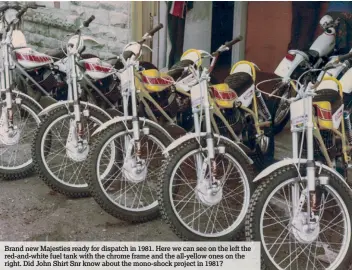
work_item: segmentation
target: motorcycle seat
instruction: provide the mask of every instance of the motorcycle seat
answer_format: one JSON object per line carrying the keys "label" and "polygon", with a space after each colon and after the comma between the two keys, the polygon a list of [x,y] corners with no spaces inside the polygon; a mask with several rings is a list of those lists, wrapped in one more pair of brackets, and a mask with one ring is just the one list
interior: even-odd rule
{"label": "motorcycle seat", "polygon": [[226,77],[225,81],[224,81],[231,89],[235,91],[238,96],[240,96],[254,84],[254,81],[251,75],[246,72],[236,72]]}
{"label": "motorcycle seat", "polygon": [[219,84],[213,85],[210,87],[212,95],[217,105],[221,108],[233,108],[234,104],[235,101],[238,97],[235,91],[230,88],[228,84],[224,83],[223,84]]}

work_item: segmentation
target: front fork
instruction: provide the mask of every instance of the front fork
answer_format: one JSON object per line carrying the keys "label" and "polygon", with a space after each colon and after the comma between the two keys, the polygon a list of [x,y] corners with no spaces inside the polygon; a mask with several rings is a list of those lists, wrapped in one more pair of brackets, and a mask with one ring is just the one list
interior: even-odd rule
{"label": "front fork", "polygon": [[[203,160],[202,154],[198,154],[196,159],[197,169],[197,176],[198,182],[205,179],[207,168],[209,168],[210,180],[209,187],[213,187],[218,184],[216,180],[217,176],[217,165],[215,159],[215,153],[214,138],[211,126],[210,108],[207,82],[204,78],[200,83],[200,91],[204,96],[204,100],[203,104],[204,108],[204,113],[205,111],[204,117],[206,129],[206,148],[208,154],[206,160]],[[199,108],[193,108],[194,119],[195,123],[195,133],[200,135],[201,131],[201,125],[199,120],[202,115],[199,115]]]}
{"label": "front fork", "polygon": [[[314,155],[314,138],[313,133],[314,125],[313,121],[312,102],[313,97],[310,96],[304,99],[304,110],[307,114],[306,131],[307,153],[306,174],[307,188],[300,193],[300,186],[299,182],[295,182],[291,187],[292,195],[292,210],[293,217],[297,217],[300,212],[302,212],[305,201],[307,204],[307,217],[306,224],[311,224],[318,221],[314,219],[317,215],[320,196],[316,187],[316,177]],[[298,131],[293,126],[291,129],[292,133],[293,153],[293,160],[299,160],[299,154],[298,149],[300,149],[299,144],[298,135]],[[322,177],[318,179],[321,181],[326,179]],[[296,168],[299,170],[299,167]],[[304,139],[302,136],[302,140]]]}
{"label": "front fork", "polygon": [[8,49],[6,42],[2,42],[2,58],[3,64],[1,67],[1,100],[4,100],[6,105],[2,107],[1,118],[2,118],[3,126],[6,131],[14,130],[13,116],[12,97],[11,85],[12,81],[12,75],[10,70],[11,64],[12,59],[9,54]]}
{"label": "front fork", "polygon": [[[72,126],[71,128],[76,130],[76,137],[75,135],[77,145],[81,151],[84,147],[84,137],[85,133],[84,124],[82,121],[81,110],[79,96],[79,89],[80,85],[78,85],[77,74],[77,67],[75,63],[75,54],[71,54],[69,57],[69,62],[70,66],[68,74],[68,100],[73,102],[73,110],[74,120],[70,122]],[[85,117],[89,117],[89,112],[90,111],[86,110],[83,112]]]}

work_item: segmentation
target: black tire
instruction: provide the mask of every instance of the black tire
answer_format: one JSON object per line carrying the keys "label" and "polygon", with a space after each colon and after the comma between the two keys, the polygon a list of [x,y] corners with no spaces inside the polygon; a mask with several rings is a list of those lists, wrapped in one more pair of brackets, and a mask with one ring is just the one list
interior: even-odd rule
{"label": "black tire", "polygon": [[[34,165],[33,160],[31,163],[24,167],[19,169],[0,169],[0,178],[4,179],[5,180],[14,180],[24,178],[28,176],[33,173],[34,169]],[[35,114],[38,115],[41,111],[43,109],[30,99],[25,96],[20,96],[21,100],[21,105],[25,106]],[[13,99],[15,99],[16,95],[17,94],[13,93]]]}
{"label": "black tire", "polygon": [[[160,209],[162,217],[176,235],[184,241],[229,241],[241,239],[244,233],[244,226],[245,218],[237,228],[225,235],[217,237],[207,237],[198,235],[192,232],[182,224],[175,214],[172,207],[169,196],[169,191],[170,181],[173,170],[177,164],[185,155],[194,150],[199,149],[199,143],[194,139],[192,140],[186,141],[180,145],[169,154],[168,158],[164,160],[163,165],[160,170],[158,194]],[[248,163],[245,156],[240,152],[236,150],[225,140],[220,140],[219,145],[225,146],[226,152],[236,159],[244,171],[247,177],[250,193],[253,191],[252,180],[254,177],[253,166]]]}
{"label": "black tire", "polygon": [[[298,177],[298,173],[296,167],[293,165],[288,165],[275,171],[264,179],[253,194],[248,212],[246,218],[246,227],[245,229],[247,241],[261,241],[260,229],[261,215],[264,206],[267,199],[276,187],[285,181],[292,178]],[[326,175],[330,177],[329,185],[333,187],[339,194],[344,201],[347,208],[350,219],[352,222],[352,203],[351,205],[352,196],[351,192],[345,184],[332,173],[322,168],[322,175]],[[277,269],[272,263],[266,254],[266,253],[261,243],[261,252],[262,256],[261,265],[262,263],[261,269]],[[335,268],[341,270],[348,269],[352,262],[352,256],[347,255],[338,268]],[[347,254],[352,254],[352,241],[350,241]],[[301,166],[301,174],[305,173],[304,166]]]}
{"label": "black tire", "polygon": [[[80,187],[75,187],[66,185],[56,180],[47,170],[44,164],[43,156],[42,158],[41,153],[41,143],[44,135],[47,129],[53,121],[60,117],[68,114],[68,109],[64,106],[57,108],[50,112],[48,114],[42,121],[40,125],[36,131],[34,139],[32,145],[32,153],[36,171],[42,181],[52,189],[57,192],[72,198],[86,197],[90,196],[88,186]],[[108,117],[99,110],[93,108],[89,108],[90,117],[93,117],[103,123],[111,119]],[[82,105],[82,109],[85,107]]]}
{"label": "black tire", "polygon": [[[130,211],[119,206],[112,202],[105,194],[96,176],[97,174],[97,168],[96,170],[99,155],[103,147],[109,140],[114,135],[126,130],[124,123],[118,123],[113,125],[112,125],[99,133],[94,140],[93,145],[89,151],[89,155],[86,161],[86,179],[91,193],[97,203],[109,214],[117,218],[133,223],[143,223],[154,219],[159,216],[159,205],[150,209],[142,211]],[[166,148],[172,141],[172,140],[154,127],[147,124],[145,125],[149,127],[149,134],[155,136]]]}
{"label": "black tire", "polygon": [[[278,122],[275,122],[275,117],[280,105],[280,99],[273,97],[272,100],[272,104],[271,113],[273,121],[273,131],[274,135],[276,135],[280,133],[285,127],[290,120],[290,114],[289,109],[287,113],[283,118],[282,121]],[[282,87],[277,91],[275,95],[279,96],[283,96],[283,94],[287,91],[292,91],[291,86],[289,87],[285,86],[283,87]]]}

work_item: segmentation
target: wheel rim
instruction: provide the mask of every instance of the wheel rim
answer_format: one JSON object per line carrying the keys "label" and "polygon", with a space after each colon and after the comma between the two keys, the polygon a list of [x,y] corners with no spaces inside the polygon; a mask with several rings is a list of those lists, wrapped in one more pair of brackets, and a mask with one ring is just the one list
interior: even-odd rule
{"label": "wheel rim", "polygon": [[[107,141],[100,150],[97,161],[97,173],[94,179],[99,181],[99,187],[103,192],[105,197],[109,199],[113,204],[125,210],[129,211],[138,212],[150,210],[158,205],[157,196],[157,175],[163,159],[162,151],[166,148],[161,141],[153,135],[143,135],[141,138],[142,152],[142,159],[146,160],[147,172],[145,179],[139,182],[133,182],[129,181],[123,171],[124,158],[126,154],[124,145],[127,138],[131,138],[132,131],[124,131],[116,134]],[[104,178],[99,177],[101,171],[107,171],[103,161],[104,157],[111,161],[111,153],[109,153],[112,143],[117,149],[118,155],[115,159],[114,165],[110,173]],[[134,150],[132,156],[135,155]]]}
{"label": "wheel rim", "polygon": [[[84,180],[84,162],[76,162],[69,158],[66,153],[66,141],[69,128],[69,121],[71,117],[69,114],[65,114],[54,120],[46,129],[41,140],[41,157],[46,171],[58,182],[66,186],[76,188],[84,188],[89,186]],[[89,124],[85,128],[85,130],[95,129],[98,123],[99,127],[102,123],[99,119],[91,116],[88,120]],[[53,129],[61,120],[63,122],[59,128]],[[64,124],[64,120],[68,120],[66,125]],[[48,143],[50,143],[50,147],[47,147]],[[91,130],[88,134],[92,134]],[[48,154],[47,151],[51,151]]]}
{"label": "wheel rim", "polygon": [[32,163],[31,146],[31,141],[32,143],[34,133],[40,122],[39,118],[35,112],[27,106],[23,104],[13,104],[14,116],[14,125],[17,125],[20,136],[18,142],[12,145],[6,145],[0,142],[0,169],[5,170],[16,170],[24,168]]}
{"label": "wheel rim", "polygon": [[[297,236],[298,229],[297,222],[292,225],[292,205],[283,206],[293,197],[289,193],[292,184],[297,183],[297,179],[293,178],[285,181],[276,187],[270,194],[264,204],[260,219],[260,230],[261,242],[267,256],[277,269],[335,269],[342,261],[347,254],[349,243],[351,240],[351,223],[345,203],[335,189],[328,185],[324,187],[329,193],[323,197],[320,209],[324,209],[321,214],[319,225],[319,235],[307,242],[301,242],[305,239]],[[342,211],[339,214],[331,216],[334,204],[332,200],[336,201]],[[335,255],[333,256],[322,256],[329,252],[325,250],[328,244]],[[285,212],[285,217],[280,220],[278,214],[280,214],[279,207],[281,212]],[[283,189],[283,195],[279,197],[274,195]],[[275,214],[265,214],[268,207]],[[341,237],[339,231],[344,230],[342,240],[338,241]],[[335,247],[340,244],[342,245],[339,252]],[[303,183],[300,181],[300,191],[303,187]],[[264,225],[266,219],[272,222]],[[272,235],[277,232],[278,239]],[[300,230],[300,237],[304,234]],[[305,240],[310,239],[307,234]],[[323,262],[325,257],[328,262]],[[330,238],[335,240],[329,242]],[[284,188],[288,188],[286,192]],[[331,210],[326,212],[324,210]]]}
{"label": "wheel rim", "polygon": [[[219,159],[220,155],[216,156],[216,162],[217,162],[222,181],[223,192],[221,201],[215,205],[205,207],[197,197],[195,191],[197,184],[196,167],[195,161],[196,155],[203,154],[198,150],[193,150],[186,154],[176,165],[171,175],[168,195],[173,211],[180,223],[191,232],[199,236],[211,238],[223,236],[231,232],[241,224],[244,218],[249,205],[250,197],[250,190],[247,177],[239,163],[229,154],[225,153],[222,157],[226,157],[227,163],[223,162]],[[182,164],[186,165],[185,171],[178,171]],[[184,184],[180,184],[181,180],[176,178],[176,176],[185,178]],[[182,199],[181,192],[187,195]],[[180,216],[182,212],[186,213],[184,217]],[[230,183],[229,179],[237,179]],[[208,223],[213,218],[212,224]],[[194,166],[188,165],[194,163]],[[235,186],[234,189],[231,184]],[[174,193],[176,190],[178,194]],[[225,213],[229,211],[228,215]],[[180,204],[184,201],[184,204]],[[216,228],[222,228],[219,230]]]}

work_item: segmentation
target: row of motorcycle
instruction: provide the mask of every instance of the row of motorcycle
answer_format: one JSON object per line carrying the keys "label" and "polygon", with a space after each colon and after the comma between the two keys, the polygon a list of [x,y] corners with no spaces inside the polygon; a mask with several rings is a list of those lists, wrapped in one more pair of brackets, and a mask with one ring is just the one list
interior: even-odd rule
{"label": "row of motorcycle", "polygon": [[[150,63],[141,61],[144,50],[151,50],[145,43],[162,28],[161,24],[149,31],[137,42],[129,42],[119,56],[103,60],[93,54],[85,54],[86,44],[99,42],[81,33],[94,19],[94,15],[84,22],[62,47],[42,54],[28,47],[21,29],[23,16],[28,9],[35,9],[43,5],[3,2],[0,7],[2,31],[1,58],[0,174],[3,179],[11,180],[25,177],[35,171],[44,182],[54,190],[70,197],[93,196],[96,202],[108,213],[117,218],[132,222],[145,222],[161,216],[181,239],[195,241],[229,241],[243,239],[261,242],[262,267],[266,269],[347,269],[352,262],[351,220],[352,216],[352,193],[348,173],[351,159],[352,131],[350,116],[352,96],[352,53],[334,57],[334,52],[337,21],[326,15],[319,21],[324,31],[306,52],[297,50],[289,51],[276,70],[275,87],[269,95],[259,87],[268,81],[256,82],[257,65],[248,61],[241,61],[234,64],[224,83],[212,84],[212,72],[219,57],[242,39],[240,36],[221,46],[213,53],[195,49],[187,50],[180,59],[166,74]],[[274,137],[291,120],[292,146],[292,157],[276,162],[274,158],[275,143]]]}

